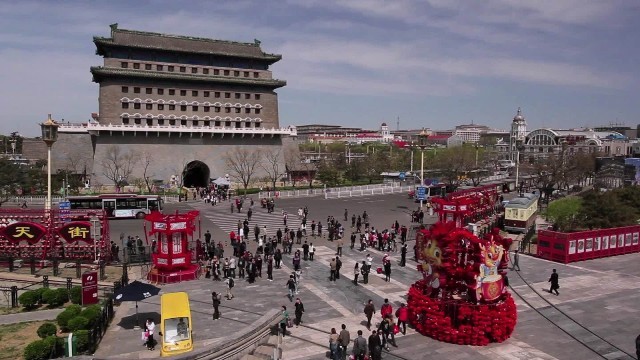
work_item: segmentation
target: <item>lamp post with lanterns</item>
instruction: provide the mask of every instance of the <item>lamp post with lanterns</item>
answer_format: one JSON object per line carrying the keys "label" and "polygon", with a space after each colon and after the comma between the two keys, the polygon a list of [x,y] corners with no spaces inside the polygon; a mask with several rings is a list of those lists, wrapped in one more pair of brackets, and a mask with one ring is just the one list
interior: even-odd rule
{"label": "lamp post with lanterns", "polygon": [[[421,183],[421,187],[425,187],[424,174],[424,151],[427,147],[427,143],[428,139],[431,134],[431,132],[426,130],[423,127],[423,130],[418,134],[419,138],[418,145],[421,151],[421,170],[420,175]],[[420,201],[420,206],[422,209],[423,205],[423,199],[421,196]]]}
{"label": "lamp post with lanterns", "polygon": [[51,209],[51,202],[52,204],[51,193],[52,188],[51,181],[51,153],[52,145],[57,141],[58,133],[58,124],[52,119],[51,114],[48,114],[48,119],[44,123],[40,124],[42,133],[42,140],[46,143],[48,151],[47,152],[47,197],[45,205],[45,211],[48,213]]}

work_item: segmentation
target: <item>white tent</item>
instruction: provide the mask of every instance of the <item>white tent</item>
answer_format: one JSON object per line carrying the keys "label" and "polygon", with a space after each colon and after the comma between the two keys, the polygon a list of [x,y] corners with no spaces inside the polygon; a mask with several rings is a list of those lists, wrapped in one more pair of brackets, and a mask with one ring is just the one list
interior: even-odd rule
{"label": "white tent", "polygon": [[215,184],[221,186],[229,186],[231,185],[230,181],[223,177],[219,177],[212,182]]}

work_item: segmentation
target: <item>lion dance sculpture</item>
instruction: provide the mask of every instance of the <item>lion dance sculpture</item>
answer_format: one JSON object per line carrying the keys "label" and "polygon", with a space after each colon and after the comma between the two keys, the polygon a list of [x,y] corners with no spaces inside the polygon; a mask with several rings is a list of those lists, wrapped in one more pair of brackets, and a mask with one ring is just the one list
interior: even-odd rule
{"label": "lion dance sculpture", "polygon": [[456,227],[454,222],[438,222],[429,230],[423,229],[419,230],[416,237],[416,248],[419,271],[423,272],[423,278],[412,285],[408,294],[408,304],[411,321],[419,333],[441,341],[463,345],[478,345],[483,346],[493,342],[502,342],[510,337],[515,327],[517,316],[515,303],[505,284],[505,273],[508,258],[506,254],[511,244],[511,239],[501,237],[497,228],[479,238],[466,229]]}

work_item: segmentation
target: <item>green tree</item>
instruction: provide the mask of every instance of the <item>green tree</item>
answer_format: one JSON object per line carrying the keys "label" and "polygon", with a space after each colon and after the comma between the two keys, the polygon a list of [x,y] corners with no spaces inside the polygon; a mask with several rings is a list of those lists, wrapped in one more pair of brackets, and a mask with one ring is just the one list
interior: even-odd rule
{"label": "green tree", "polygon": [[323,160],[319,163],[316,178],[320,181],[326,185],[331,187],[339,185],[341,182],[341,173],[334,162],[326,160]]}
{"label": "green tree", "polygon": [[620,200],[619,195],[616,191],[610,191],[602,193],[594,190],[583,195],[583,204],[582,213],[584,217],[584,222],[585,226],[591,229],[610,228],[615,227],[626,226],[636,224],[638,217],[638,209],[626,204]]}
{"label": "green tree", "polygon": [[581,197],[568,197],[551,202],[545,212],[547,219],[552,221],[559,231],[563,232],[567,232],[575,230],[577,226],[581,223],[582,209],[583,206]]}

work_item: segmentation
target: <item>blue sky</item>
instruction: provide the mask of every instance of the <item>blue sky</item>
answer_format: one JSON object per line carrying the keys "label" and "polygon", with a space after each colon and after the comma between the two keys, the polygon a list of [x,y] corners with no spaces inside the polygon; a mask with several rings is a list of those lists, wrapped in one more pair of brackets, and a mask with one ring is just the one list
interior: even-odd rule
{"label": "blue sky", "polygon": [[92,82],[88,67],[101,64],[101,58],[95,55],[92,35],[109,36],[109,24],[117,22],[121,28],[253,42],[254,37],[262,41],[263,51],[282,54],[284,59],[272,67],[275,77],[289,81],[279,92],[281,125],[320,123],[376,128],[384,121],[395,126],[397,116],[403,129],[426,127],[444,129],[471,122],[507,129],[517,107],[521,106],[530,128],[541,127],[568,128],[620,122],[633,127],[637,125],[640,52],[637,40],[640,36],[640,2],[636,0],[479,0],[405,0],[175,1],[76,1],[14,2],[0,1],[0,78],[1,134],[16,131],[28,136],[39,134],[38,125],[48,114],[74,122],[86,121],[97,109],[98,85]]}

